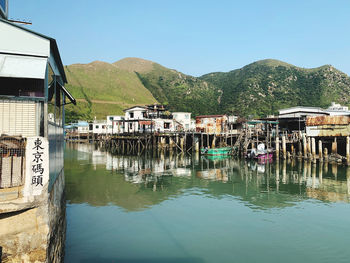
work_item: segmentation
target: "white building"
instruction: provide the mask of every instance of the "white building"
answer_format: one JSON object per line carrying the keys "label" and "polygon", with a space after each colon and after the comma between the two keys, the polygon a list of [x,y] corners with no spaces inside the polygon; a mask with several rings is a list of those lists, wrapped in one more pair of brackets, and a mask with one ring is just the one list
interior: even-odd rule
{"label": "white building", "polygon": [[173,114],[172,112],[173,118],[177,123],[175,123],[174,131],[175,130],[179,130],[190,131],[191,129],[191,113],[187,112],[174,112]]}
{"label": "white building", "polygon": [[332,102],[331,106],[326,109],[325,112],[330,113],[328,114],[332,116],[337,115],[350,115],[350,112],[347,106],[341,106],[341,105],[334,102]]}
{"label": "white building", "polygon": [[58,233],[64,231],[61,227],[60,221],[63,210],[64,170],[64,105],[71,103],[76,104],[74,99],[64,86],[67,81],[57,44],[55,39],[27,29],[7,21],[8,9],[8,1],[0,0],[0,7],[0,117],[0,135],[5,135],[0,137],[1,164],[0,171],[0,217],[5,218],[8,227],[0,227],[0,240],[2,256],[7,255],[7,262],[21,262],[29,258],[39,259],[36,255],[40,256],[40,262],[54,262],[53,255],[60,259],[59,237]]}
{"label": "white building", "polygon": [[114,115],[108,115],[107,118],[107,133],[110,134],[119,134],[124,132],[124,116]]}
{"label": "white building", "polygon": [[107,121],[103,120],[98,120],[100,121],[95,120],[97,121],[94,121],[93,126],[93,134],[99,135],[106,134],[107,134]]}
{"label": "white building", "polygon": [[153,125],[154,129],[154,131],[159,132],[174,132],[175,130],[176,125],[176,121],[172,119],[161,119],[160,118],[152,120]]}
{"label": "white building", "polygon": [[321,108],[317,107],[310,107],[296,106],[298,107],[293,107],[279,110],[279,118],[303,118],[307,116],[319,116],[330,115]]}

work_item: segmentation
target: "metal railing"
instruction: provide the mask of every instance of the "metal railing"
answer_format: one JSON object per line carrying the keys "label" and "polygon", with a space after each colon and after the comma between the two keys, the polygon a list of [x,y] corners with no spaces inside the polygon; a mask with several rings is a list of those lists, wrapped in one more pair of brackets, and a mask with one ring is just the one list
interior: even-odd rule
{"label": "metal railing", "polygon": [[20,137],[6,136],[1,136],[0,139],[0,189],[20,186],[24,184],[25,164],[25,147],[26,143],[25,138]]}

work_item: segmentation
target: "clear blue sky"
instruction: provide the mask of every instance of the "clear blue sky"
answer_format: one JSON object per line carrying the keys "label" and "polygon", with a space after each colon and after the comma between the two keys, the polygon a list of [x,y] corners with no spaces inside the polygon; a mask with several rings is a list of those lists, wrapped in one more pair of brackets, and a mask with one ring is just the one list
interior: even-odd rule
{"label": "clear blue sky", "polygon": [[215,71],[229,71],[261,59],[270,58],[278,59],[302,67],[316,67],[326,64],[330,64],[350,75],[350,0],[297,0],[289,1],[279,0],[273,1],[253,0],[225,1],[185,0],[94,0],[10,0],[9,18],[29,19],[34,24],[28,28],[53,37],[57,40],[64,64],[87,63],[97,60],[114,62],[125,57],[138,57],[151,60],[184,73],[196,76]]}

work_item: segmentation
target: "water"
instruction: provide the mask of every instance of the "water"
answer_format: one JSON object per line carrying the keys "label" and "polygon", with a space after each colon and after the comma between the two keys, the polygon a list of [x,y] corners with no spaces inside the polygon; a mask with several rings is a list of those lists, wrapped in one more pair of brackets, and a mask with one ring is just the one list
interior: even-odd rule
{"label": "water", "polygon": [[129,263],[160,262],[285,262],[350,262],[350,252],[348,246],[350,239],[350,171],[345,167],[333,165],[315,165],[304,161],[284,162],[261,165],[253,162],[249,163],[230,158],[213,160],[196,157],[176,155],[168,156],[113,156],[87,145],[76,145],[66,149],[65,169],[67,204],[67,233],[65,262],[125,262]]}

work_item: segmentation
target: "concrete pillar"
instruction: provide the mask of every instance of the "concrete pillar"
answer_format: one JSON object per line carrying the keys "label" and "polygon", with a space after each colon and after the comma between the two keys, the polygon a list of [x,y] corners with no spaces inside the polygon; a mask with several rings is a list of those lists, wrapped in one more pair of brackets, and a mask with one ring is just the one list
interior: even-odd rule
{"label": "concrete pillar", "polygon": [[319,162],[319,183],[322,184],[323,182],[323,162]]}

